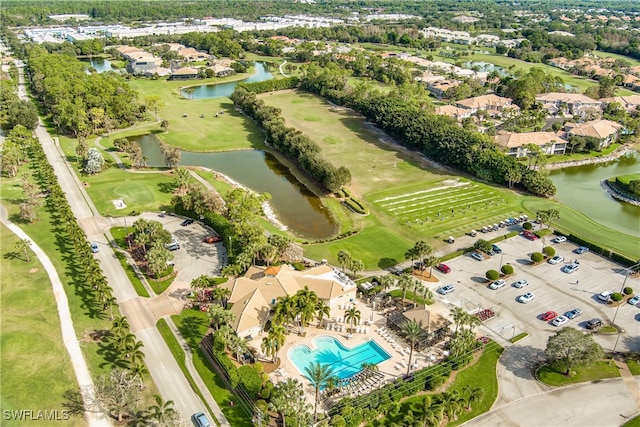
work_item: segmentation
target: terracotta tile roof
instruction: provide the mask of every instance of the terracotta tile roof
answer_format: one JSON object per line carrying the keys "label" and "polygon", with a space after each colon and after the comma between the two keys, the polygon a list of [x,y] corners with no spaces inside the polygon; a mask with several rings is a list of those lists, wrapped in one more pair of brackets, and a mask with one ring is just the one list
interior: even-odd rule
{"label": "terracotta tile roof", "polygon": [[469,110],[451,105],[446,105],[442,106],[435,107],[435,114],[446,115],[450,117],[456,117],[468,114]]}
{"label": "terracotta tile roof", "polygon": [[568,132],[573,135],[591,137],[601,139],[606,138],[617,132],[624,127],[618,123],[608,120],[600,119],[602,120],[595,120],[575,125]]}
{"label": "terracotta tile roof", "polygon": [[197,75],[198,71],[194,68],[188,67],[183,67],[173,71],[174,76],[175,75]]}
{"label": "terracotta tile roof", "polygon": [[555,143],[564,142],[556,132],[527,132],[525,133],[509,133],[499,134],[495,136],[495,141],[497,145],[510,148],[520,147],[529,144],[534,144],[540,146],[547,145]]}
{"label": "terracotta tile roof", "polygon": [[512,99],[503,97],[493,94],[484,95],[457,101],[457,105],[470,109],[475,108],[479,108],[502,107],[511,103],[512,103]]}
{"label": "terracotta tile roof", "polygon": [[568,104],[572,104],[577,102],[586,103],[594,103],[596,104],[600,102],[585,95],[573,93],[552,92],[541,94],[536,96],[536,101],[549,102],[564,102]]}

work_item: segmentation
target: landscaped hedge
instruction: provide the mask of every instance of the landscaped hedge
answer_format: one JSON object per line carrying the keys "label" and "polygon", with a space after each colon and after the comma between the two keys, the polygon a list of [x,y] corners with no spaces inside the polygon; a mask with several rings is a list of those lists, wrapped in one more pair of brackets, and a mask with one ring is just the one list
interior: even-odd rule
{"label": "landscaped hedge", "polygon": [[510,275],[514,273],[514,269],[512,265],[506,264],[507,265],[503,265],[501,268],[502,273],[506,275]]}
{"label": "landscaped hedge", "polygon": [[490,280],[497,280],[500,276],[499,272],[495,270],[488,270],[486,273],[486,278]]}
{"label": "landscaped hedge", "polygon": [[288,89],[293,89],[299,86],[300,79],[297,77],[286,77],[288,78],[266,80],[259,82],[243,82],[238,84],[237,87],[243,88],[249,92],[256,94]]}
{"label": "landscaped hedge", "polygon": [[348,198],[343,201],[344,204],[351,210],[357,213],[364,215],[368,214],[368,212],[367,208],[363,206],[360,202],[353,198]]}
{"label": "landscaped hedge", "polygon": [[544,260],[544,256],[542,253],[538,252],[535,252],[531,254],[531,260],[536,263],[542,262]]}
{"label": "landscaped hedge", "polygon": [[546,255],[548,257],[553,257],[556,253],[556,249],[551,246],[546,246],[542,249],[542,253]]}

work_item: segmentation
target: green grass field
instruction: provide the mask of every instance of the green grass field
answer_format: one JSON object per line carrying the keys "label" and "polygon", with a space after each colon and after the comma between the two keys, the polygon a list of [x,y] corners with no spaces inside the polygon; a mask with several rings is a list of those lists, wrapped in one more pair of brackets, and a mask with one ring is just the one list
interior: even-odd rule
{"label": "green grass field", "polygon": [[640,60],[627,56],[611,53],[596,50],[596,51],[591,52],[600,58],[604,58],[608,57],[616,59],[619,59],[627,62],[633,66],[639,66],[640,64]]}
{"label": "green grass field", "polygon": [[615,364],[608,361],[599,361],[590,366],[574,368],[575,374],[569,377],[547,365],[542,366],[536,373],[539,380],[547,385],[556,386],[564,386],[583,382],[600,380],[610,378],[620,377],[620,373]]}
{"label": "green grass field", "polygon": [[[63,393],[71,387],[76,381],[68,354],[63,344],[57,308],[48,276],[35,255],[30,251],[30,261],[27,261],[22,252],[17,253],[15,245],[20,240],[3,225],[1,227],[0,249],[2,253],[0,261],[1,280],[0,293],[0,381],[2,385],[2,410],[15,410],[26,409],[56,411],[62,416]],[[73,417],[68,420],[55,423],[60,426],[80,426],[86,423],[80,418]],[[2,425],[11,426],[25,426],[32,425],[33,421],[26,420],[18,421],[4,419]]]}
{"label": "green grass field", "polygon": [[624,184],[628,185],[631,181],[638,180],[640,180],[640,173],[636,173],[638,174],[632,174],[624,175],[616,177],[618,179]]}
{"label": "green grass field", "polygon": [[[180,93],[180,87],[196,84],[216,83],[243,78],[247,75],[239,75],[234,78],[201,80],[196,82],[134,79],[129,81],[129,85],[134,89],[140,92],[141,99],[147,96],[156,95],[162,99],[165,105],[158,110],[158,120],[166,119],[169,123],[168,133],[164,133],[157,124],[158,135],[167,143],[178,146],[187,151],[216,151],[246,148],[262,148],[264,137],[258,127],[239,112],[235,110],[230,99],[225,97],[194,100],[185,99]],[[218,111],[224,111],[224,115],[214,116]],[[205,114],[203,118],[199,118],[201,114]],[[149,118],[154,114],[150,113]]]}

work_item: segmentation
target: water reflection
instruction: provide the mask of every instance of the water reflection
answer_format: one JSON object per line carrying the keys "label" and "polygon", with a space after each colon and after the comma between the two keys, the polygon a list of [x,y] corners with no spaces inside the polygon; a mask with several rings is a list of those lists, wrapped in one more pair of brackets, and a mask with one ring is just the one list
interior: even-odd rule
{"label": "water reflection", "polygon": [[572,167],[550,172],[550,177],[557,189],[556,197],[561,202],[578,210],[594,220],[610,228],[632,235],[640,235],[640,207],[617,201],[607,194],[600,185],[601,180],[621,175],[638,173],[640,161],[640,156],[636,151],[611,162]]}
{"label": "water reflection", "polygon": [[116,69],[112,68],[111,63],[109,60],[102,58],[84,58],[80,60],[87,63],[88,63],[88,67],[93,67],[97,73],[102,73],[108,71],[116,71]]}
{"label": "water reflection", "polygon": [[[187,166],[203,166],[224,174],[244,186],[260,193],[268,192],[272,197],[270,204],[280,220],[294,233],[301,237],[313,239],[321,239],[329,237],[336,232],[336,226],[318,198],[295,178],[286,167],[279,162],[272,154],[259,150],[242,150],[238,151],[211,153],[201,153],[182,151],[181,164]],[[164,158],[154,137],[150,135],[145,135],[129,138],[139,143],[144,155],[148,158],[147,165],[152,166],[165,166]]]}
{"label": "water reflection", "polygon": [[262,62],[255,62],[255,73],[251,76],[243,80],[224,83],[218,83],[195,86],[190,87],[196,90],[191,95],[187,94],[183,91],[182,94],[187,98],[196,99],[200,99],[218,97],[230,97],[238,83],[243,82],[258,82],[272,79],[273,75],[267,70]]}

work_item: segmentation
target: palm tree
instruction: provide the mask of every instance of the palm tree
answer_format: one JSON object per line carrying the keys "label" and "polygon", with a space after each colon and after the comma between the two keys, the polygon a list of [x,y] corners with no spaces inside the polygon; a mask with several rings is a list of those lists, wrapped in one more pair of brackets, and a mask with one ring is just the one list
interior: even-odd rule
{"label": "palm tree", "polygon": [[466,403],[466,408],[469,412],[472,408],[472,403],[481,400],[484,395],[484,390],[480,387],[473,387],[470,385],[468,385],[463,388],[463,395],[465,399]]}
{"label": "palm tree", "polygon": [[270,342],[269,346],[272,348],[273,363],[277,362],[277,356],[280,349],[284,344],[285,340],[285,330],[283,326],[271,323],[272,324],[267,337]]}
{"label": "palm tree", "polygon": [[290,320],[295,317],[295,302],[291,296],[286,295],[286,296],[279,297],[276,305],[274,309],[273,322],[284,325],[285,329],[288,329],[288,325]]}
{"label": "palm tree", "polygon": [[426,408],[423,416],[424,426],[425,427],[429,425],[433,427],[437,427],[441,424],[444,414],[443,408],[441,404],[436,404]]}
{"label": "palm tree", "polygon": [[405,274],[401,275],[397,283],[398,287],[400,287],[401,288],[403,292],[401,301],[404,302],[406,295],[407,291],[412,288],[415,282],[416,282],[410,275],[405,273]]}
{"label": "palm tree", "polygon": [[306,285],[303,289],[300,290],[294,295],[295,311],[296,316],[299,316],[300,328],[300,333],[302,333],[305,325],[312,321],[316,310],[316,305],[318,301],[318,298],[315,292],[309,290]]}
{"label": "palm tree", "polygon": [[276,361],[277,349],[277,344],[275,340],[268,336],[264,336],[262,340],[261,347],[262,352],[267,356],[272,358],[273,363],[277,362]]}
{"label": "palm tree", "polygon": [[304,376],[311,384],[314,388],[315,392],[314,409],[314,413],[313,418],[315,423],[317,419],[317,406],[319,398],[319,390],[326,384],[329,379],[333,377],[333,369],[330,365],[326,365],[315,362],[310,364],[306,367]]}
{"label": "palm tree", "polygon": [[434,256],[429,256],[423,259],[423,266],[429,268],[429,279],[432,275],[432,268],[437,265],[439,264],[439,258]]}
{"label": "palm tree", "polygon": [[236,360],[240,363],[241,359],[241,355],[245,353],[248,349],[248,347],[246,339],[234,335],[230,343],[230,349],[234,352],[236,356]]}
{"label": "palm tree", "polygon": [[415,253],[420,262],[420,270],[422,271],[425,266],[424,262],[424,258],[429,255],[433,252],[433,248],[428,244],[424,241],[419,241],[415,243],[414,249]]}
{"label": "palm tree", "polygon": [[457,414],[461,406],[461,397],[458,391],[454,390],[455,391],[441,393],[437,398],[443,409],[443,413],[448,417],[449,422],[453,421],[457,418]]}
{"label": "palm tree", "polygon": [[225,310],[222,306],[218,305],[211,305],[208,309],[208,316],[211,320],[211,324],[217,330],[223,325],[232,323],[235,317],[233,313],[229,310]]}
{"label": "palm tree", "polygon": [[232,293],[231,289],[218,286],[215,286],[212,291],[212,295],[213,299],[219,301],[221,306],[226,309],[228,304],[228,300]]}
{"label": "palm tree", "polygon": [[425,285],[422,289],[422,295],[421,295],[425,303],[426,304],[428,303],[426,302],[430,300],[433,298],[433,294],[431,290],[426,286]]}
{"label": "palm tree", "polygon": [[341,264],[342,272],[344,272],[345,267],[349,264],[351,260],[351,256],[349,252],[345,250],[340,250],[337,255],[338,262]]}
{"label": "palm tree", "polygon": [[422,292],[424,288],[420,281],[414,281],[414,282],[412,286],[413,298],[414,304],[417,304],[417,298],[418,294]]}
{"label": "palm tree", "polygon": [[381,287],[383,292],[385,292],[391,288],[391,287],[395,286],[396,282],[394,275],[388,274],[385,275],[378,278],[378,283],[379,283]]}
{"label": "palm tree", "polygon": [[130,327],[127,319],[125,316],[124,316],[113,318],[111,331],[114,335],[122,332],[128,332]]}
{"label": "palm tree", "polygon": [[286,427],[286,416],[290,409],[290,404],[289,400],[285,394],[277,394],[274,396],[272,396],[268,405],[269,409],[274,411],[281,415],[282,419],[282,426]]}
{"label": "palm tree", "polygon": [[451,312],[455,325],[456,325],[454,334],[458,334],[457,333],[459,327],[464,325],[468,317],[468,313],[465,310],[460,307],[454,307]]}
{"label": "palm tree", "polygon": [[203,274],[193,279],[190,284],[191,288],[197,291],[200,290],[201,294],[200,300],[203,301],[204,299],[206,287],[207,289],[210,285],[210,282],[209,277]]}
{"label": "palm tree", "polygon": [[401,325],[401,330],[404,335],[406,340],[410,342],[410,351],[408,364],[407,369],[407,375],[409,375],[411,364],[412,355],[415,347],[415,343],[423,332],[423,328],[422,321],[418,322],[413,320],[409,320]]}
{"label": "palm tree", "polygon": [[350,325],[351,329],[352,333],[354,329],[354,324],[360,321],[361,317],[361,313],[360,310],[359,310],[354,307],[353,307],[348,310],[345,311],[345,321],[348,321]]}
{"label": "palm tree", "polygon": [[172,400],[164,401],[160,395],[154,395],[154,399],[156,404],[149,407],[149,418],[150,418],[158,422],[159,425],[166,425],[175,417],[176,411],[173,407],[174,403]]}
{"label": "palm tree", "polygon": [[414,261],[418,256],[415,247],[412,247],[405,252],[404,256],[406,260],[411,260],[411,267],[412,269],[414,265]]}
{"label": "palm tree", "polygon": [[318,327],[320,327],[325,316],[328,317],[330,316],[330,308],[324,300],[318,300],[315,307],[316,315],[316,317],[318,321]]}

